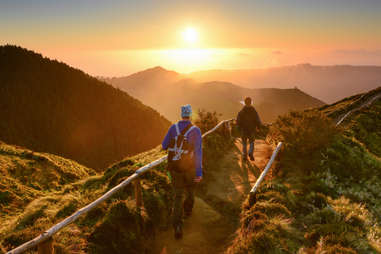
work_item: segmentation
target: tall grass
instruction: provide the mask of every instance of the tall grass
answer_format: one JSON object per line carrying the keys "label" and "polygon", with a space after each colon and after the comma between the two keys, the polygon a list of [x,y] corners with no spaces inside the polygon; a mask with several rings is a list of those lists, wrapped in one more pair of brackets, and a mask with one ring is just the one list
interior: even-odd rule
{"label": "tall grass", "polygon": [[[314,110],[303,112],[294,112],[280,118],[271,126],[269,136],[274,142],[283,141],[285,146],[280,156],[280,161],[277,165],[277,178],[260,187],[256,203],[250,206],[248,200],[242,208],[241,219],[241,227],[234,242],[226,252],[230,254],[243,253],[381,253],[381,229],[380,225],[381,199],[381,162],[378,156],[381,134],[378,127],[381,123],[380,100],[370,107],[357,112],[351,116],[341,128],[335,128],[332,120],[321,112]],[[327,106],[325,112],[333,112]]]}

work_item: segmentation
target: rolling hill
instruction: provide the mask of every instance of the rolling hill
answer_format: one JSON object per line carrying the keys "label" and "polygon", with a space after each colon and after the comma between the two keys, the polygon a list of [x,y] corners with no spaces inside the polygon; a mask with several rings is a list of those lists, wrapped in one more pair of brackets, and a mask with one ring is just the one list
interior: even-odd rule
{"label": "rolling hill", "polygon": [[79,164],[71,160],[50,154],[34,152],[24,148],[13,146],[0,142],[0,171],[1,175],[0,182],[0,216],[6,216],[13,211],[22,211],[27,204],[33,200],[44,195],[45,192],[52,191],[52,192],[62,190],[63,186],[88,177],[95,174],[95,171]]}
{"label": "rolling hill", "polygon": [[82,164],[98,170],[104,168],[113,162],[119,160],[125,156],[145,151],[159,144],[171,123],[156,111],[124,92],[94,78],[79,70],[70,67],[63,63],[45,58],[38,54],[19,47],[6,45],[0,47],[0,140],[7,143],[26,147],[39,152],[47,152],[75,160]]}
{"label": "rolling hill", "polygon": [[277,116],[284,114],[292,110],[299,110],[323,105],[323,102],[295,88],[291,89],[276,89],[272,88],[256,89],[251,89],[245,88],[226,82],[214,82],[198,83],[191,79],[184,79],[184,76],[175,72],[166,70],[160,67],[156,67],[126,77],[105,79],[105,81],[127,92],[157,110],[172,121],[176,121],[179,117],[178,110],[179,106],[190,103],[196,109],[206,109],[209,111],[216,111],[222,114],[222,118],[234,118],[242,106],[240,102],[247,96],[251,96],[258,111],[262,119],[267,122],[275,120]]}
{"label": "rolling hill", "polygon": [[[164,155],[163,151],[155,149],[131,157],[127,157],[105,169],[103,173],[97,174],[92,170],[71,160],[47,153],[40,153],[0,142],[0,253],[5,253],[40,234],[50,227],[59,222],[80,208],[85,206],[125,179],[143,164],[147,163]],[[146,209],[141,214],[135,205],[133,185],[130,185],[107,201],[103,203],[84,216],[55,235],[54,253],[120,253],[125,253],[126,249],[135,250],[130,253],[144,253],[148,248],[155,231],[160,227],[169,225],[169,204],[171,200],[171,186],[168,177],[163,170],[164,165],[160,166],[141,177],[144,193],[143,198]],[[29,253],[38,253],[34,247]],[[119,244],[123,248],[116,248]]]}
{"label": "rolling hill", "polygon": [[376,88],[381,85],[381,66],[351,66],[347,65],[327,66],[316,66],[308,64],[299,64],[301,65],[279,67],[264,69],[240,70],[210,70],[191,73],[187,76],[199,82],[221,81],[230,82],[249,88],[282,88],[297,87],[309,94],[319,99],[328,103],[333,103],[346,97],[365,92]]}
{"label": "rolling hill", "polygon": [[[137,169],[146,164],[164,156],[167,153],[158,147],[143,153],[125,158],[111,165],[101,173],[94,174],[94,171],[70,160],[46,153],[39,153],[26,149],[0,143],[0,167],[1,173],[4,178],[0,178],[0,253],[4,253],[39,235],[47,229],[96,199],[134,173]],[[54,235],[54,253],[155,253],[153,247],[157,243],[161,241],[157,234],[172,228],[171,211],[171,206],[173,202],[173,190],[171,181],[166,172],[166,163],[162,163],[140,176],[144,209],[136,207],[134,185],[130,184],[107,200]],[[212,170],[217,166],[214,161],[221,156],[230,146],[230,140],[221,132],[216,132],[206,138],[203,148],[205,156],[204,167],[205,172]],[[199,126],[204,129],[212,123],[202,121]],[[219,120],[214,116],[206,118],[214,124]],[[30,253],[37,252],[35,247]],[[203,201],[205,207],[209,206]],[[213,178],[208,180],[213,183]]]}

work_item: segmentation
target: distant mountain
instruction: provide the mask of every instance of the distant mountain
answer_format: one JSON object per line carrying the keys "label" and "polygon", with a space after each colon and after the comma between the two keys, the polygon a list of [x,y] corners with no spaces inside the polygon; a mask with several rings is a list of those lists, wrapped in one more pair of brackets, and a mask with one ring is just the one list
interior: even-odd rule
{"label": "distant mountain", "polygon": [[124,92],[115,88],[63,63],[44,58],[40,55],[22,48],[13,46],[0,46],[0,139],[9,144],[14,144],[26,147],[35,151],[47,152],[75,160],[84,165],[97,169],[101,169],[113,162],[121,159],[127,155],[135,154],[154,147],[159,144],[170,123],[157,112]]}
{"label": "distant mountain", "polygon": [[247,96],[251,96],[260,115],[264,121],[272,121],[279,115],[286,113],[291,110],[299,110],[323,105],[324,103],[318,99],[314,98],[298,89],[276,89],[272,88],[258,89],[251,89],[245,88],[226,82],[214,82],[198,83],[191,79],[185,79],[184,76],[172,71],[168,71],[160,67],[155,68],[140,72],[127,77],[106,79],[105,81],[125,91],[139,99],[148,105],[154,108],[171,120],[175,121],[179,119],[179,109],[180,105],[190,103],[196,109],[204,109],[221,113],[223,118],[230,118],[235,117],[237,113],[242,107],[241,101]]}
{"label": "distant mountain", "polygon": [[381,85],[381,66],[351,66],[347,65],[329,66],[315,66],[308,64],[300,64],[300,65],[263,69],[241,70],[214,70],[195,72],[188,75],[189,78],[193,78],[199,82],[218,81],[222,81],[231,82],[249,88],[282,88],[297,87],[309,94],[322,100],[328,103],[332,103],[336,101],[355,94],[365,92],[376,88]]}

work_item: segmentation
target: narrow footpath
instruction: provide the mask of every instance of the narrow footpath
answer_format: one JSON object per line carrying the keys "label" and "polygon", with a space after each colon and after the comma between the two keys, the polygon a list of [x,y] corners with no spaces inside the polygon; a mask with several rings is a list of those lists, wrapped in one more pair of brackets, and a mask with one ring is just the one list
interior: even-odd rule
{"label": "narrow footpath", "polygon": [[272,148],[262,140],[255,141],[255,161],[242,162],[241,157],[241,152],[242,148],[241,143],[237,140],[233,147],[219,162],[219,170],[215,172],[206,172],[210,175],[207,187],[204,193],[200,194],[196,197],[195,204],[192,216],[185,221],[183,233],[184,233],[183,239],[179,240],[174,239],[172,227],[167,231],[159,232],[156,238],[156,242],[152,253],[163,254],[198,254],[223,253],[233,238],[235,233],[239,226],[239,220],[237,212],[240,208],[243,201],[271,156]]}

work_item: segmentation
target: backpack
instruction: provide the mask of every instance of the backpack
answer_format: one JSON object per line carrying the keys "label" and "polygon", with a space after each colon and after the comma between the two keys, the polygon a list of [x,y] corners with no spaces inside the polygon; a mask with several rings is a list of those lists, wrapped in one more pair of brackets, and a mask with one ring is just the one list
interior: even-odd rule
{"label": "backpack", "polygon": [[245,106],[239,113],[237,124],[238,124],[241,132],[242,132],[241,135],[251,136],[252,135],[256,135],[256,127],[260,127],[260,124],[256,110],[251,106]]}
{"label": "backpack", "polygon": [[177,135],[170,140],[168,148],[168,170],[171,171],[183,172],[190,169],[194,167],[193,157],[194,153],[193,148],[189,143],[187,136],[194,127],[191,123],[180,133],[178,124],[175,125]]}

